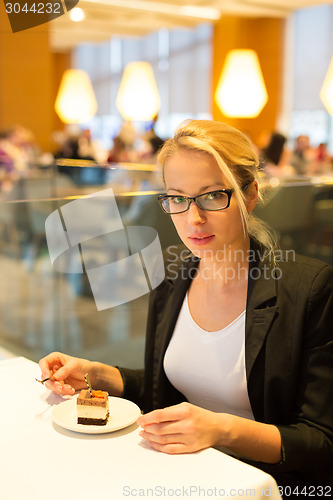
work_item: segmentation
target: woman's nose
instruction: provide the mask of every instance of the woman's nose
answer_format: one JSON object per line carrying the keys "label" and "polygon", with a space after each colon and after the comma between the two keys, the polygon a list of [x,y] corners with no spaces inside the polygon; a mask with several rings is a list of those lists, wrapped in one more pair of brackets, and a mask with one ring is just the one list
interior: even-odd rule
{"label": "woman's nose", "polygon": [[203,210],[198,207],[196,203],[192,201],[189,208],[188,212],[188,222],[195,225],[204,223],[206,220],[206,218]]}

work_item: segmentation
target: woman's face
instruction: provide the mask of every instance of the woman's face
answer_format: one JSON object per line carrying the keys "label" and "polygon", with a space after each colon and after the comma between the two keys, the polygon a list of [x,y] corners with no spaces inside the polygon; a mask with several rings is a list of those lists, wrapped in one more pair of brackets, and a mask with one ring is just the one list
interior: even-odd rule
{"label": "woman's face", "polygon": [[[177,231],[184,244],[197,256],[203,259],[212,257],[222,250],[228,251],[244,248],[244,233],[241,216],[236,197],[233,192],[228,209],[217,211],[206,211],[199,208],[196,204],[192,202],[188,211],[180,214],[176,214],[171,216]],[[207,192],[231,187],[214,159],[208,153],[189,150],[180,150],[166,161],[164,168],[164,175],[167,194],[195,197]],[[248,211],[252,211],[256,203],[257,195],[256,183],[252,183],[248,189],[251,194],[246,203]]]}

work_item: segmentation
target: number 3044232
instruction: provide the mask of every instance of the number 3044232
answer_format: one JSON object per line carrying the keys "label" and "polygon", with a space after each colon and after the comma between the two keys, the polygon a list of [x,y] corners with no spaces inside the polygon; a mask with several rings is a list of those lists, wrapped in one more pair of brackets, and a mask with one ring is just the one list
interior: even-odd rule
{"label": "number 3044232", "polygon": [[6,10],[7,14],[22,14],[26,13],[45,14],[62,14],[61,6],[60,2],[51,3],[51,2],[44,3],[40,2],[29,5],[26,3],[21,5],[20,3],[16,2],[6,2]]}
{"label": "number 3044232", "polygon": [[292,497],[293,498],[305,496],[303,497],[312,497],[316,498],[321,497],[327,497],[331,498],[332,490],[332,486],[322,486],[318,485],[316,486],[293,487],[287,486],[278,486],[279,494],[284,498]]}

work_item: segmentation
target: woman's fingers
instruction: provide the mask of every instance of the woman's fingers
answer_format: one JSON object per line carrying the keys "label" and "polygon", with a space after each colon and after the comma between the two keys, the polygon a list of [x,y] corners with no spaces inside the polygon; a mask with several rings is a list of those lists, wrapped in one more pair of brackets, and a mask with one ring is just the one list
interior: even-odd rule
{"label": "woman's fingers", "polygon": [[53,376],[54,373],[63,365],[65,361],[61,359],[63,355],[62,354],[57,352],[54,352],[46,356],[39,361],[39,367],[40,367],[43,378],[45,378],[49,376]]}
{"label": "woman's fingers", "polygon": [[185,438],[184,434],[180,433],[176,433],[170,432],[169,434],[166,430],[162,432],[150,432],[150,431],[149,427],[148,427],[141,431],[140,432],[140,436],[147,440],[162,444],[175,443],[183,443],[185,442]]}
{"label": "woman's fingers", "polygon": [[63,382],[61,382],[50,380],[45,383],[46,388],[58,395],[72,395],[75,393],[75,389],[70,384],[66,384]]}
{"label": "woman's fingers", "polygon": [[71,373],[75,370],[75,366],[74,368],[71,363],[67,363],[67,364],[54,371],[52,379],[59,382],[66,380],[65,379],[71,375]]}
{"label": "woman's fingers", "polygon": [[216,438],[216,426],[215,417],[212,412],[203,409],[189,403],[182,403],[177,405],[160,410],[155,410],[140,417],[137,421],[142,428],[140,434],[153,448],[166,453],[190,453],[214,445]]}
{"label": "woman's fingers", "polygon": [[141,425],[142,429],[151,435],[153,434],[156,435],[166,435],[177,434],[179,435],[183,430],[183,426],[182,422],[176,421],[173,421],[169,422],[165,422],[157,424],[155,424]]}
{"label": "woman's fingers", "polygon": [[153,436],[146,434],[142,434],[140,431],[140,436],[147,441],[150,447],[158,451],[170,454],[192,453],[199,450],[198,449],[195,444],[195,443],[183,441],[184,437],[180,435],[162,436]]}
{"label": "woman's fingers", "polygon": [[167,453],[185,453],[190,451],[191,443],[193,436],[189,431],[188,418],[191,412],[191,406],[185,403],[160,410],[155,410],[140,417],[137,421],[142,428],[140,435],[143,439],[147,440],[151,447],[157,450]]}
{"label": "woman's fingers", "polygon": [[46,388],[59,395],[70,395],[74,394],[75,390],[71,385],[65,382],[66,378],[68,378],[75,369],[76,368],[75,364],[70,357],[57,352],[53,352],[39,361],[39,365],[42,373],[42,378],[52,377],[45,384]]}
{"label": "woman's fingers", "polygon": [[177,443],[167,444],[163,444],[151,442],[149,440],[149,446],[157,451],[169,454],[179,454],[190,453],[194,451],[196,450],[191,450],[183,444]]}
{"label": "woman's fingers", "polygon": [[155,410],[141,416],[137,421],[140,426],[144,426],[152,424],[157,424],[165,422],[169,422],[181,420],[188,417],[190,413],[191,409],[191,405],[187,403],[182,403],[177,405],[171,406],[163,409]]}

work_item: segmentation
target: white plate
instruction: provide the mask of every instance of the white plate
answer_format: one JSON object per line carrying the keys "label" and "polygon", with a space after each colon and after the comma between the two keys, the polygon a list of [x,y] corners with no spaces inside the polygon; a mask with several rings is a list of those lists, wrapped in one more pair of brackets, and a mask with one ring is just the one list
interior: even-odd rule
{"label": "white plate", "polygon": [[141,413],[139,407],[134,403],[128,400],[121,398],[109,396],[109,418],[107,424],[102,426],[77,424],[76,402],[77,396],[60,404],[53,409],[52,418],[54,423],[68,430],[89,434],[100,434],[112,432],[126,427],[136,422]]}

